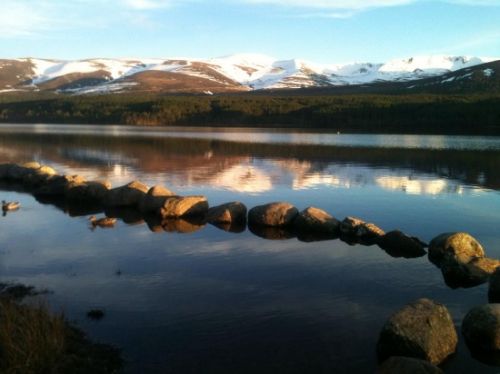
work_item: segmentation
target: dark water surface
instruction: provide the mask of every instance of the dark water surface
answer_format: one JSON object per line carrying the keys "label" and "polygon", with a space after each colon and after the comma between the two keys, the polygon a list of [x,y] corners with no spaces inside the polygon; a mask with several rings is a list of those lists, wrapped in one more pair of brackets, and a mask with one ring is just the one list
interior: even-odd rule
{"label": "dark water surface", "polygon": [[[424,257],[407,259],[373,246],[349,245],[339,240],[306,243],[297,239],[269,240],[249,232],[229,233],[210,225],[171,228],[171,232],[152,232],[149,225],[132,214],[125,214],[114,229],[89,230],[87,217],[60,204],[41,203],[32,196],[1,186],[0,199],[21,201],[22,210],[0,218],[0,281],[15,281],[51,290],[49,301],[54,310],[62,310],[94,339],[122,347],[128,372],[195,373],[370,373],[376,369],[375,345],[383,323],[396,310],[419,297],[429,297],[448,306],[458,329],[464,316],[472,306],[487,303],[487,284],[471,288],[449,288],[438,269]],[[39,160],[62,172],[111,181],[115,187],[137,178],[148,185],[161,184],[180,194],[204,194],[212,205],[239,199],[249,207],[283,199],[302,209],[313,204],[340,219],[350,214],[375,223],[387,231],[398,229],[427,241],[445,231],[468,231],[482,243],[489,257],[500,258],[500,138],[470,137],[312,134],[304,132],[231,130],[222,131],[149,130],[125,127],[25,125],[0,125],[0,162]],[[459,351],[442,367],[449,373],[496,372],[500,370],[472,358],[460,335]],[[101,321],[88,321],[86,311],[96,308],[106,310]]]}

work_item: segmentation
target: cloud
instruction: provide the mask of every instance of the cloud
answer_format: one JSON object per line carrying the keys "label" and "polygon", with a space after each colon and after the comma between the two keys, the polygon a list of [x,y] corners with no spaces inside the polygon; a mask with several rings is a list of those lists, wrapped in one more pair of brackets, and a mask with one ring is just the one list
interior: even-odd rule
{"label": "cloud", "polygon": [[172,5],[172,1],[166,0],[125,0],[124,5],[130,8],[138,10],[148,10],[164,8],[168,7]]}
{"label": "cloud", "polygon": [[18,1],[7,0],[3,0],[2,7],[0,14],[0,38],[27,37],[35,34],[45,29],[46,25],[50,23],[50,18],[43,7],[34,7],[29,4]]}

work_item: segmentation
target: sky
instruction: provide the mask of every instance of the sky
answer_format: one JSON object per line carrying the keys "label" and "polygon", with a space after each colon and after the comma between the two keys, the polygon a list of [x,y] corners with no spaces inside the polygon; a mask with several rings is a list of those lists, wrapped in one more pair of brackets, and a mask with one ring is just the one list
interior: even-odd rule
{"label": "sky", "polygon": [[1,0],[0,13],[0,58],[33,57],[67,59],[77,59],[99,57],[174,57],[209,58],[241,53],[255,53],[268,55],[280,59],[298,58],[319,63],[382,62],[392,59],[433,54],[468,55],[484,57],[500,57],[500,0],[210,0]]}

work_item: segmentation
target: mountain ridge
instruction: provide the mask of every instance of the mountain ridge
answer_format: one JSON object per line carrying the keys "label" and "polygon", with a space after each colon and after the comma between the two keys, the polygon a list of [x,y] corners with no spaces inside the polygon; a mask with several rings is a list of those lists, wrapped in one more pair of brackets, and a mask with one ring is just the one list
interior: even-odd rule
{"label": "mountain ridge", "polygon": [[[185,58],[145,59],[113,59],[101,58],[74,60],[40,59],[36,58],[0,59],[0,92],[23,91],[53,91],[72,94],[112,93],[125,92],[201,93],[205,94],[287,89],[331,87],[342,87],[417,81],[439,77],[451,78],[450,74],[496,61],[500,58],[444,55],[418,56],[404,59],[396,59],[381,63],[319,64],[299,59],[279,60],[268,56],[256,54],[237,54],[218,58],[200,59]],[[484,73],[486,78],[496,75],[496,70],[492,68]]]}

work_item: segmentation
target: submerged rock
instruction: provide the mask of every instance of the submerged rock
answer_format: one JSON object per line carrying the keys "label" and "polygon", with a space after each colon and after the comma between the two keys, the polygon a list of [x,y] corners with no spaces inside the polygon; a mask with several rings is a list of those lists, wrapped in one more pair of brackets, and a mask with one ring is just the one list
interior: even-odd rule
{"label": "submerged rock", "polygon": [[268,204],[257,206],[251,209],[248,213],[248,218],[249,224],[265,226],[280,227],[291,225],[298,214],[298,210],[292,205],[286,202],[274,202]]}
{"label": "submerged rock", "polygon": [[426,360],[433,364],[438,364],[445,360],[448,356],[455,352],[458,340],[457,334],[450,314],[445,306],[428,299],[420,299],[402,308],[390,317],[381,331],[377,345],[378,358],[382,361],[392,356],[406,356]]}
{"label": "submerged rock", "polygon": [[212,224],[220,224],[224,223],[228,224],[235,223],[246,224],[247,207],[242,203],[237,201],[235,202],[231,202],[213,207],[208,210],[207,217],[207,221]]}
{"label": "submerged rock", "polygon": [[432,240],[429,245],[429,260],[439,266],[444,263],[468,263],[474,258],[480,258],[486,256],[483,248],[479,242],[469,234],[464,232],[454,232],[441,234],[433,239]]}
{"label": "submerged rock", "polygon": [[173,196],[177,195],[171,191],[163,186],[155,185],[149,189],[146,195],[140,201],[138,206],[140,211],[144,213],[149,213],[158,212],[164,204],[167,198]]}
{"label": "submerged rock", "polygon": [[137,207],[139,203],[143,198],[148,191],[148,187],[144,184],[138,181],[133,181],[123,186],[111,189],[107,193],[106,198],[104,202],[106,206],[117,207],[122,207],[126,206],[131,207]]}
{"label": "submerged rock", "polygon": [[174,196],[166,199],[164,203],[161,207],[159,212],[162,217],[167,218],[187,217],[200,216],[204,217],[207,213],[208,209],[208,204],[207,200],[205,196],[188,196],[184,197]]}
{"label": "submerged rock", "polygon": [[414,258],[424,256],[426,253],[424,246],[425,243],[421,242],[418,238],[411,237],[398,230],[394,230],[387,233],[378,240],[378,245],[391,256],[395,257]]}
{"label": "submerged rock", "polygon": [[298,232],[304,233],[305,232],[324,233],[333,237],[338,236],[340,226],[340,222],[332,216],[323,210],[315,207],[308,207],[297,215],[294,221],[294,226]]}
{"label": "submerged rock", "polygon": [[416,374],[442,374],[443,372],[440,368],[424,360],[409,357],[397,356],[393,356],[384,361],[382,365],[377,369],[377,374],[403,374],[407,373]]}
{"label": "submerged rock", "polygon": [[462,332],[469,346],[474,349],[478,349],[486,351],[500,351],[500,304],[488,304],[486,305],[476,307],[467,313],[462,323]]}

